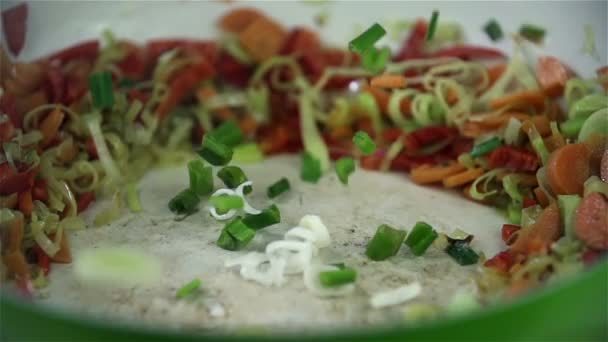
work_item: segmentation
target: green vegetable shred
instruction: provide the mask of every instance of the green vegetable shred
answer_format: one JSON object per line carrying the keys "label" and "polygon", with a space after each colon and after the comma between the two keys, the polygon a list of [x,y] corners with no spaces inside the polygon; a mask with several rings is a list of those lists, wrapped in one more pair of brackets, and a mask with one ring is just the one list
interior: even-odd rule
{"label": "green vegetable shred", "polygon": [[319,274],[319,279],[322,286],[327,287],[333,287],[355,282],[357,274],[355,270],[349,267],[345,267],[338,270],[332,271],[324,271]]}
{"label": "green vegetable shred", "polygon": [[494,19],[492,19],[484,26],[484,30],[490,39],[495,42],[501,40],[503,37],[503,32],[501,27],[498,22]]}
{"label": "green vegetable shred", "polygon": [[339,179],[343,184],[347,185],[349,176],[355,171],[355,163],[353,157],[343,157],[336,161],[335,167],[336,173]]}
{"label": "green vegetable shred", "polygon": [[101,110],[113,107],[114,102],[114,98],[112,82],[112,76],[109,71],[106,71],[93,74],[89,77],[89,86],[94,107]]}
{"label": "green vegetable shred", "polygon": [[541,27],[535,25],[527,24],[523,24],[520,28],[519,33],[521,36],[531,41],[538,43],[542,41],[546,33],[545,29]]}
{"label": "green vegetable shred", "polygon": [[213,136],[217,141],[232,148],[240,144],[243,139],[243,134],[239,126],[234,121],[230,120],[225,122],[220,126],[213,130],[209,135]]}
{"label": "green vegetable shred", "polygon": [[358,131],[353,137],[353,142],[364,155],[370,155],[374,153],[376,149],[376,144],[366,132],[362,131]]}
{"label": "green vegetable shred", "polygon": [[436,9],[435,11],[433,11],[427,31],[426,36],[426,41],[431,41],[433,38],[437,29],[437,28],[439,13]]}
{"label": "green vegetable shred", "polygon": [[395,229],[385,224],[378,227],[373,237],[367,245],[366,254],[370,259],[377,261],[385,260],[386,259],[397,254],[406,236],[407,232],[402,230]]}
{"label": "green vegetable shred", "polygon": [[202,281],[199,278],[195,279],[183,286],[178,290],[176,294],[176,298],[181,299],[183,299],[197,293],[200,288]]}
{"label": "green vegetable shred", "polygon": [[367,50],[373,47],[374,44],[383,37],[386,33],[385,29],[380,25],[378,23],[374,23],[373,25],[360,35],[354,39],[349,43],[349,49],[356,53],[363,54]]}
{"label": "green vegetable shred", "polygon": [[284,177],[279,180],[267,188],[267,196],[270,198],[274,198],[290,190],[290,184],[287,178]]}
{"label": "green vegetable shred", "polygon": [[412,231],[408,236],[405,243],[411,250],[414,255],[419,256],[423,255],[428,248],[434,241],[438,236],[438,235],[433,229],[430,225],[424,222],[417,222],[414,227]]}
{"label": "green vegetable shred", "polygon": [[322,173],[320,161],[313,156],[307,152],[303,152],[301,159],[301,179],[307,182],[313,183],[317,183],[320,178]]}
{"label": "green vegetable shred", "polygon": [[176,214],[182,215],[186,214],[187,215],[192,213],[196,211],[198,207],[200,200],[196,193],[191,189],[188,188],[178,193],[175,197],[171,199],[168,205],[170,210]]}
{"label": "green vegetable shred", "polygon": [[[227,187],[232,189],[236,188],[243,183],[248,181],[247,177],[241,168],[236,166],[226,166],[220,170],[217,174],[218,178],[222,180]],[[249,194],[252,190],[252,186],[248,185],[243,188],[243,194]]]}
{"label": "green vegetable shred", "polygon": [[219,214],[223,214],[227,212],[232,209],[239,209],[243,208],[244,202],[242,197],[234,195],[221,195],[219,196],[214,196],[210,198],[210,202]]}
{"label": "green vegetable shred", "polygon": [[254,215],[250,214],[245,216],[243,219],[243,223],[254,230],[258,230],[275,224],[280,223],[280,212],[277,206],[273,204],[269,208],[265,209],[259,214]]}
{"label": "green vegetable shred", "polygon": [[503,144],[502,143],[500,139],[501,138],[495,137],[492,138],[487,140],[473,147],[469,154],[471,157],[476,158],[487,154],[491,152]]}
{"label": "green vegetable shred", "polygon": [[206,167],[203,161],[199,159],[191,160],[187,165],[188,169],[190,185],[190,189],[195,192],[198,196],[202,196],[210,194],[213,190],[213,182],[212,167]]}

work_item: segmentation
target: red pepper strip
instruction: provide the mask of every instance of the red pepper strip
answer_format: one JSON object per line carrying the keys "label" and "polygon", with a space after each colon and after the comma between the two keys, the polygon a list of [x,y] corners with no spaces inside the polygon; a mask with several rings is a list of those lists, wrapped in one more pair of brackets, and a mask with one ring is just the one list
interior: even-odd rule
{"label": "red pepper strip", "polygon": [[502,273],[507,273],[513,264],[514,263],[514,259],[512,255],[508,249],[499,253],[490,259],[485,262],[484,265],[486,267],[492,268]]}
{"label": "red pepper strip", "polygon": [[531,172],[536,170],[538,167],[538,158],[536,154],[529,151],[508,146],[501,146],[490,153],[489,158],[489,166],[492,168],[497,168],[506,167],[520,171],[527,171]]}
{"label": "red pepper strip", "polygon": [[43,179],[36,179],[34,183],[34,186],[32,190],[32,196],[33,200],[37,200],[42,202],[46,202],[49,198],[47,181]]}
{"label": "red pepper strip", "polygon": [[49,276],[48,275],[51,269],[51,258],[37,245],[36,244],[33,248],[36,254],[38,266],[43,270],[45,276]]}
{"label": "red pepper strip", "polygon": [[147,59],[146,50],[138,46],[133,43],[127,41],[123,41],[119,43],[127,52],[126,56],[119,62],[115,65],[122,71],[123,76],[135,79],[141,79],[144,75],[146,71],[147,67]]}
{"label": "red pepper strip", "polygon": [[23,3],[3,11],[2,12],[2,21],[5,38],[9,49],[13,55],[17,56],[24,46],[26,38],[27,27],[28,9],[27,3]]}
{"label": "red pepper strip", "polygon": [[513,234],[521,229],[521,227],[517,225],[507,224],[503,224],[501,231],[502,239],[505,243],[505,244],[509,245],[513,243],[514,242],[513,235]]}
{"label": "red pepper strip", "polygon": [[80,213],[87,209],[91,203],[95,200],[95,193],[91,191],[92,192],[86,192],[79,195],[77,202],[77,212]]}
{"label": "red pepper strip", "polygon": [[8,116],[12,124],[16,128],[22,128],[22,118],[18,113],[16,109],[15,103],[15,99],[13,95],[5,91],[3,95],[0,98],[0,111]]}
{"label": "red pepper strip", "polygon": [[228,54],[223,52],[217,62],[216,67],[218,72],[219,78],[228,83],[234,86],[242,88],[246,87],[256,67],[242,64],[232,56]]}
{"label": "red pepper strip", "polygon": [[171,81],[168,93],[160,103],[156,110],[156,114],[159,119],[162,119],[194,89],[200,82],[215,75],[215,70],[204,58],[197,63],[178,71]]}
{"label": "red pepper strip", "polygon": [[168,51],[176,48],[180,48],[184,50],[206,58],[213,63],[218,59],[218,51],[217,44],[211,41],[184,39],[157,39],[148,41],[145,46],[146,54],[150,62],[154,63],[161,54]]}
{"label": "red pepper strip", "polygon": [[450,144],[447,149],[445,154],[452,159],[456,159],[462,154],[468,152],[472,149],[473,145],[473,140],[465,137],[458,137],[455,141]]}
{"label": "red pepper strip", "polygon": [[60,64],[64,64],[71,60],[78,59],[84,59],[90,61],[96,59],[99,54],[99,42],[96,40],[88,40],[79,43],[55,53],[45,58],[46,60],[53,61],[58,60]]}
{"label": "red pepper strip", "polygon": [[306,28],[301,27],[297,27],[292,29],[285,40],[281,49],[280,55],[290,55],[295,53],[299,53],[318,50],[322,47],[317,33]]}
{"label": "red pepper strip", "polygon": [[425,57],[424,49],[428,24],[425,19],[418,19],[412,31],[397,55],[394,58],[395,61],[400,61],[409,59],[413,59]]}
{"label": "red pepper strip", "polygon": [[493,59],[498,58],[506,58],[506,55],[501,51],[496,49],[476,46],[470,45],[458,45],[443,49],[442,49],[431,54],[430,56],[435,58],[440,57],[454,57],[466,60]]}
{"label": "red pepper strip", "polygon": [[524,209],[538,204],[536,200],[534,198],[527,196],[525,196],[523,200],[523,202],[522,206]]}
{"label": "red pepper strip", "polygon": [[17,172],[7,163],[3,163],[5,164],[0,164],[0,195],[8,195],[16,192],[20,193],[25,191],[32,187],[34,183],[34,179],[38,171],[38,168],[35,168],[28,171]]}
{"label": "red pepper strip", "polygon": [[448,138],[457,136],[457,132],[455,129],[445,126],[429,126],[417,130],[408,134],[405,138],[404,145],[409,154],[417,152],[421,148],[427,145],[441,141]]}

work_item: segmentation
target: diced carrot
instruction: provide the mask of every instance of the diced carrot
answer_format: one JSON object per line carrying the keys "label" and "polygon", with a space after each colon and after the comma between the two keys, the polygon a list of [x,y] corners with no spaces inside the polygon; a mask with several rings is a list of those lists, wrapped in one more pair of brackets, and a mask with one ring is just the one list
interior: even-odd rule
{"label": "diced carrot", "polygon": [[372,78],[371,81],[371,86],[374,87],[385,88],[390,89],[401,88],[405,88],[407,84],[407,81],[405,77],[401,75],[389,74],[383,74]]}
{"label": "diced carrot", "polygon": [[444,187],[451,188],[460,186],[465,185],[473,181],[477,178],[484,174],[484,170],[481,168],[472,168],[474,169],[469,169],[463,172],[453,175],[443,179],[443,183]]}
{"label": "diced carrot", "polygon": [[65,230],[61,236],[62,238],[60,242],[60,247],[59,251],[50,259],[54,262],[61,263],[71,263],[72,259],[69,241],[68,236],[68,234]]}
{"label": "diced carrot", "polygon": [[411,180],[418,184],[427,184],[431,183],[440,182],[448,177],[466,170],[466,168],[458,163],[454,162],[444,166],[437,166],[423,165],[415,168],[411,170],[410,176]]}
{"label": "diced carrot", "polygon": [[578,144],[568,144],[550,154],[547,166],[547,178],[553,192],[560,195],[573,194],[578,194],[582,195],[584,183],[590,175],[590,169],[589,164],[590,156],[590,152],[585,144],[580,143]]}
{"label": "diced carrot", "polygon": [[519,109],[534,108],[538,113],[542,112],[545,105],[546,97],[542,90],[523,90],[492,99],[489,103],[491,109],[495,110],[509,106],[513,109]]}
{"label": "diced carrot", "polygon": [[265,17],[258,10],[251,8],[239,8],[230,11],[220,18],[218,25],[223,30],[234,33],[239,33],[246,29],[250,25],[256,20],[261,17]]}
{"label": "diced carrot", "polygon": [[40,125],[40,130],[43,136],[42,143],[43,146],[47,146],[56,136],[63,121],[65,115],[61,109],[57,107],[48,114],[45,118]]}
{"label": "diced carrot", "polygon": [[540,187],[536,187],[533,191],[537,201],[543,208],[549,206],[550,202],[549,198],[543,189],[539,186]]}
{"label": "diced carrot", "polygon": [[484,127],[480,124],[481,123],[468,121],[462,124],[459,128],[460,134],[465,137],[470,138],[476,138],[492,130]]}
{"label": "diced carrot", "polygon": [[544,56],[539,58],[536,71],[537,78],[545,94],[550,97],[554,97],[561,96],[563,93],[565,85],[570,76],[568,70],[557,58],[549,56]]}
{"label": "diced carrot", "polygon": [[516,240],[513,244],[511,249],[514,253],[529,255],[533,253],[548,249],[551,244],[562,236],[562,228],[559,209],[556,203],[552,203],[544,209],[533,225],[521,229]]}
{"label": "diced carrot", "polygon": [[243,47],[248,51],[252,58],[258,62],[261,62],[273,56],[277,55],[280,50],[287,35],[287,34],[283,27],[271,19],[263,17],[259,17],[246,27],[243,31],[239,33],[239,40]]}
{"label": "diced carrot", "polygon": [[30,189],[19,194],[19,209],[26,217],[30,216],[33,210],[33,207],[32,194]]}
{"label": "diced carrot", "polygon": [[503,63],[499,64],[497,64],[492,66],[487,69],[489,81],[489,86],[487,87],[491,87],[502,75],[506,69],[507,65]]}
{"label": "diced carrot", "polygon": [[596,250],[608,251],[608,200],[602,194],[595,192],[584,197],[579,206],[576,212],[575,221],[575,229],[577,237],[589,247]]}

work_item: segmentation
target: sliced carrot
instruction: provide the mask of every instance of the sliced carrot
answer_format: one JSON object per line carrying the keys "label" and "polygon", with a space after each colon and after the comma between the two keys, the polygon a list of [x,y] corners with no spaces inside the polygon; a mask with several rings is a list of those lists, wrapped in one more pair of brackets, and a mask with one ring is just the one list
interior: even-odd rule
{"label": "sliced carrot", "polygon": [[568,70],[559,60],[554,57],[548,56],[544,56],[539,58],[536,71],[537,78],[545,94],[550,97],[554,97],[561,96],[563,93],[565,85],[570,76]]}
{"label": "sliced carrot", "polygon": [[280,25],[271,19],[263,17],[259,17],[239,33],[239,40],[242,45],[249,53],[254,60],[258,62],[261,62],[276,55],[280,50],[287,35],[285,29]]}
{"label": "sliced carrot", "polygon": [[550,204],[550,200],[549,198],[543,189],[539,186],[540,187],[536,187],[533,191],[537,201],[543,208],[548,206]]}
{"label": "sliced carrot", "polygon": [[59,251],[50,259],[54,262],[61,263],[71,263],[72,259],[70,247],[69,240],[67,232],[63,231],[62,238],[60,243],[60,247]]}
{"label": "sliced carrot", "polygon": [[451,188],[464,185],[474,181],[477,178],[484,174],[484,170],[481,168],[476,168],[472,169],[469,169],[465,171],[448,177],[443,180],[443,185],[448,188]]}
{"label": "sliced carrot", "polygon": [[608,250],[608,201],[601,193],[591,193],[582,200],[576,212],[575,221],[575,229],[577,237],[589,247],[596,250]]}
{"label": "sliced carrot", "polygon": [[257,19],[264,16],[258,10],[251,8],[239,8],[230,11],[219,19],[218,26],[223,30],[234,33],[239,33],[246,29],[250,25]]}
{"label": "sliced carrot", "polygon": [[554,193],[559,195],[574,194],[578,194],[582,195],[584,183],[590,175],[590,169],[589,165],[590,157],[590,151],[584,143],[566,145],[555,151],[550,156],[547,165],[547,176],[549,184]]}
{"label": "sliced carrot", "polygon": [[504,107],[509,106],[513,109],[517,108],[518,109],[534,108],[538,113],[542,112],[545,105],[546,97],[542,90],[523,90],[492,99],[489,103],[490,108],[496,110]]}
{"label": "sliced carrot", "polygon": [[26,191],[19,194],[19,209],[26,217],[30,216],[33,210],[33,205],[31,189]]}
{"label": "sliced carrot", "polygon": [[401,88],[405,88],[407,84],[407,81],[405,77],[401,75],[389,74],[383,74],[372,78],[371,81],[371,86],[374,87],[385,88],[390,89]]}
{"label": "sliced carrot", "polygon": [[57,135],[57,134],[65,116],[64,112],[59,108],[57,107],[48,114],[42,122],[39,127],[41,132],[43,136],[42,143],[43,146],[47,146]]}
{"label": "sliced carrot", "polygon": [[487,87],[491,87],[502,75],[506,69],[507,65],[503,63],[504,64],[499,64],[492,66],[487,69],[489,81],[489,86]]}
{"label": "sliced carrot", "polygon": [[411,180],[418,184],[427,184],[431,183],[440,182],[445,179],[445,178],[466,170],[465,167],[458,163],[455,162],[445,166],[437,166],[423,165],[415,168],[411,170],[410,176]]}
{"label": "sliced carrot", "polygon": [[559,209],[556,203],[552,203],[545,208],[533,225],[525,227],[520,230],[516,239],[511,248],[512,251],[518,254],[522,254],[529,255],[533,253],[545,251],[548,249],[551,244],[562,236],[562,228]]}

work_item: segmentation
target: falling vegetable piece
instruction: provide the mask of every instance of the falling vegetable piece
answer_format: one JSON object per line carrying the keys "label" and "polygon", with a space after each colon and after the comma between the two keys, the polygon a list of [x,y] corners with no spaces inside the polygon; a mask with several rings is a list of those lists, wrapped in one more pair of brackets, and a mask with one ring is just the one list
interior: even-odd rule
{"label": "falling vegetable piece", "polygon": [[217,141],[225,145],[232,148],[236,146],[242,142],[243,138],[243,134],[238,124],[234,120],[230,120],[225,122],[221,125],[208,134],[213,137]]}
{"label": "falling vegetable piece", "polygon": [[462,241],[458,241],[449,245],[445,250],[447,254],[451,256],[458,264],[463,266],[475,264],[479,261],[479,255],[474,251],[470,247],[468,243]]}
{"label": "falling vegetable piece", "polygon": [[259,230],[272,225],[279,223],[281,219],[280,212],[277,206],[273,204],[269,208],[265,209],[259,214],[254,215],[252,214],[246,215],[242,220],[244,224],[250,228],[255,230]]}
{"label": "falling vegetable piece", "polygon": [[201,283],[202,283],[200,279],[197,278],[195,279],[181,287],[176,293],[176,298],[179,299],[183,299],[195,293],[200,289]]}
{"label": "falling vegetable piece", "polygon": [[228,223],[224,229],[238,242],[240,247],[241,247],[249,243],[255,236],[256,231],[247,226],[240,218],[238,218]]}
{"label": "falling vegetable piece", "polygon": [[439,11],[435,10],[432,13],[429,25],[427,31],[426,36],[426,40],[427,42],[432,40],[434,36],[437,29],[439,13]]}
{"label": "falling vegetable piece", "polygon": [[374,23],[373,25],[360,35],[354,39],[349,42],[349,49],[355,53],[362,54],[374,46],[375,43],[383,37],[386,33],[385,29],[380,25],[378,23]]}
{"label": "falling vegetable piece", "polygon": [[407,84],[406,78],[402,75],[388,74],[382,74],[372,78],[370,83],[372,87],[377,87],[390,89],[401,88],[405,88]]}
{"label": "falling vegetable piece", "polygon": [[345,185],[347,185],[349,176],[355,171],[355,163],[353,157],[343,157],[336,161],[335,167],[336,173],[340,181]]}
{"label": "falling vegetable piece", "polygon": [[376,149],[376,144],[366,132],[362,131],[358,131],[353,137],[352,141],[364,155],[370,155],[374,153]]}
{"label": "falling vegetable piece", "polygon": [[290,190],[290,184],[287,178],[284,177],[279,180],[267,188],[267,196],[272,199],[280,195],[285,192],[286,192]]}
{"label": "falling vegetable piece", "polygon": [[520,27],[519,32],[519,34],[526,39],[536,43],[541,43],[544,38],[546,31],[544,28],[534,25],[528,24],[524,24]]}
{"label": "falling vegetable piece", "polygon": [[343,267],[339,269],[334,271],[326,271],[320,272],[319,276],[319,280],[322,286],[327,287],[333,287],[351,283],[355,282],[357,276],[357,272],[353,269],[349,267]]}
{"label": "falling vegetable piece", "polygon": [[128,183],[126,186],[126,201],[129,208],[133,213],[137,213],[142,211],[142,208],[138,192],[136,183]]}
{"label": "falling vegetable piece", "polygon": [[365,69],[375,74],[381,72],[385,67],[391,56],[391,52],[389,48],[385,47],[378,49],[372,47],[367,50],[362,54],[362,58],[361,62],[364,68]]}
{"label": "falling vegetable piece", "polygon": [[589,177],[591,173],[589,165],[590,152],[587,146],[579,143],[580,144],[569,144],[564,146],[553,152],[549,158],[547,165],[547,178],[552,191],[556,194],[560,195],[579,194],[583,194],[584,187],[584,183]]}
{"label": "falling vegetable piece", "polygon": [[571,238],[575,238],[575,220],[577,208],[579,207],[581,201],[581,197],[577,195],[559,195],[558,198],[558,206],[560,210],[561,220],[564,225],[564,233],[566,237]]}
{"label": "falling vegetable piece", "polygon": [[302,180],[313,183],[317,183],[320,178],[322,173],[321,169],[321,165],[319,161],[313,156],[307,152],[303,152],[301,159],[301,171],[300,175]]}
{"label": "falling vegetable piece", "polygon": [[218,214],[223,214],[233,209],[239,209],[243,208],[244,204],[243,198],[239,196],[235,195],[222,195],[218,196],[212,196],[209,200],[210,204],[215,208]]}
{"label": "falling vegetable piece", "polygon": [[233,152],[233,161],[240,163],[253,163],[260,162],[264,160],[264,155],[259,145],[254,143],[249,143],[243,144],[234,147]]}
{"label": "falling vegetable piece", "polygon": [[193,213],[197,210],[200,200],[196,193],[192,189],[188,188],[188,189],[183,190],[170,200],[168,206],[171,211],[176,214],[181,215],[188,215]]}
{"label": "falling vegetable piece", "polygon": [[491,152],[503,144],[499,137],[494,137],[492,138],[487,140],[477,145],[475,145],[469,154],[472,158],[476,158],[487,154]]}
{"label": "falling vegetable piece", "polygon": [[393,228],[386,224],[382,224],[377,229],[374,235],[367,246],[366,255],[371,259],[375,261],[381,261],[397,254],[406,236],[407,232]]}
{"label": "falling vegetable piece", "polygon": [[105,71],[94,74],[89,77],[89,86],[94,107],[100,110],[106,109],[112,107],[114,103],[114,97],[112,85],[112,74],[108,71]]}
{"label": "falling vegetable piece", "polygon": [[199,159],[196,159],[189,162],[187,166],[189,175],[190,189],[194,191],[198,196],[202,196],[210,194],[213,190],[213,182],[212,167],[206,167],[203,161]]}
{"label": "falling vegetable piece", "polygon": [[215,139],[213,136],[207,135],[203,138],[203,143],[201,148],[198,152],[201,157],[211,164],[216,166],[220,166],[228,164],[231,161],[233,153],[232,149],[228,146]]}
{"label": "falling vegetable piece", "polygon": [[[240,167],[236,166],[226,166],[221,169],[217,174],[218,178],[220,178],[228,188],[232,189],[236,188],[243,183],[248,182],[248,179],[244,172]],[[252,186],[248,185],[243,188],[243,193],[248,194],[252,192]]]}
{"label": "falling vegetable piece", "polygon": [[417,222],[405,241],[405,243],[411,250],[414,255],[419,256],[423,255],[428,248],[434,241],[438,236],[437,232],[434,231],[432,227],[428,224],[424,222]]}
{"label": "falling vegetable piece", "polygon": [[501,27],[498,22],[494,19],[491,19],[484,27],[485,32],[491,40],[495,42],[501,40],[503,37],[503,32]]}

